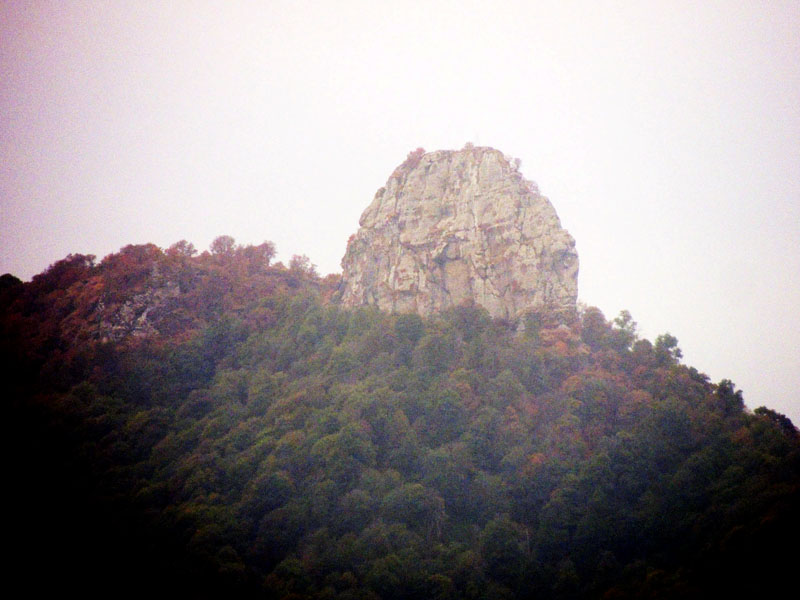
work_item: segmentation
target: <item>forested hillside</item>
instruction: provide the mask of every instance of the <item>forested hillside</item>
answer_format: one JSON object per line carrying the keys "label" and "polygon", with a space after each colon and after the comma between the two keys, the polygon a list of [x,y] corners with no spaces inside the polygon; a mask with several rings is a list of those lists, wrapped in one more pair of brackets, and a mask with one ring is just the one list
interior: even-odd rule
{"label": "forested hillside", "polygon": [[71,255],[25,284],[8,274],[0,278],[0,341],[9,414],[5,420],[7,518],[11,581],[30,591],[98,596],[251,597],[282,599],[768,597],[793,578],[800,500],[800,437],[789,419],[767,408],[746,410],[742,394],[728,379],[715,384],[700,371],[682,363],[678,340],[666,333],[651,341],[639,339],[632,316],[624,312],[610,322],[596,307],[569,314],[535,313],[518,324],[490,318],[482,308],[465,304],[428,319],[336,305],[338,277],[320,278],[304,256],[273,265],[273,244],[241,247],[224,235],[203,255],[183,241],[164,251],[152,245],[129,246],[95,264],[94,256]]}

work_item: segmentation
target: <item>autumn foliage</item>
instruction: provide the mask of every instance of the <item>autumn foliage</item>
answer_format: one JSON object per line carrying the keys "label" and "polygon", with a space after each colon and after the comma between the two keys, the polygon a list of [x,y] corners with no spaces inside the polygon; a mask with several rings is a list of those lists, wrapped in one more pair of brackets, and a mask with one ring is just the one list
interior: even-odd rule
{"label": "autumn foliage", "polygon": [[4,275],[0,289],[2,353],[14,427],[6,436],[17,458],[9,476],[15,526],[10,535],[18,577],[99,597],[114,588],[137,594],[164,592],[182,597],[353,598],[618,598],[768,595],[791,576],[792,555],[781,550],[796,540],[800,494],[800,439],[790,419],[765,407],[750,412],[732,381],[715,382],[682,362],[677,339],[667,333],[652,342],[640,338],[628,312],[610,321],[595,307],[572,315],[530,314],[520,324],[494,320],[478,305],[457,306],[431,319],[383,313],[371,307],[345,310],[336,305],[337,276],[321,279],[305,256],[273,265],[274,245],[238,246],[232,238],[218,238],[211,251],[198,254],[191,244],[129,246],[96,264],[93,256],[71,255],[26,284]]}

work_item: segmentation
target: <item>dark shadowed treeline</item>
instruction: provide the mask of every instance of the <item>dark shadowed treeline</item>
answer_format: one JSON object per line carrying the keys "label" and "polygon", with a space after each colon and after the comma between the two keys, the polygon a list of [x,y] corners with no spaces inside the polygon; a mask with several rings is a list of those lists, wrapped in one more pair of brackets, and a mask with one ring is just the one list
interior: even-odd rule
{"label": "dark shadowed treeline", "polygon": [[573,315],[531,314],[520,324],[490,319],[479,306],[462,305],[429,320],[364,308],[344,311],[335,305],[336,277],[320,279],[304,257],[273,266],[273,245],[241,247],[224,235],[200,256],[184,241],[164,251],[154,246],[130,246],[96,264],[92,256],[69,256],[26,284],[4,275],[0,287],[2,357],[10,414],[5,423],[12,577],[34,592],[79,591],[87,596],[168,593],[181,597],[253,597],[294,599],[507,598],[688,598],[764,596],[791,580],[800,501],[800,442],[789,419],[764,407],[750,413],[732,382],[711,383],[703,373],[682,364],[678,340],[666,333],[652,342],[639,338],[629,313],[610,322],[594,307]]}

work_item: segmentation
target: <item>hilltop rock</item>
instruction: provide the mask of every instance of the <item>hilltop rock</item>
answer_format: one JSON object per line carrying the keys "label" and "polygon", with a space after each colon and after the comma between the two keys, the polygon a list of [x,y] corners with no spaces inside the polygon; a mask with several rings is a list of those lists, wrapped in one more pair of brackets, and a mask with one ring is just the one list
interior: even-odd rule
{"label": "hilltop rock", "polygon": [[416,312],[424,316],[470,300],[486,308],[492,317],[515,318],[532,309],[574,310],[577,297],[578,258],[572,236],[563,228],[553,207],[534,184],[519,174],[519,161],[510,159],[494,148],[468,146],[459,151],[414,152],[397,168],[360,218],[360,230],[350,239],[343,261],[342,305],[349,306],[373,304],[386,311]]}

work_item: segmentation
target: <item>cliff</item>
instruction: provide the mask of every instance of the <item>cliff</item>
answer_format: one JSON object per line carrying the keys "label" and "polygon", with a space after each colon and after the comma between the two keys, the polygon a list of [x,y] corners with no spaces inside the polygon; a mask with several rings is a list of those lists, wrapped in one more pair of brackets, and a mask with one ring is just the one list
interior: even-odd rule
{"label": "cliff", "polygon": [[562,226],[552,204],[518,171],[519,163],[492,148],[468,146],[459,151],[414,152],[397,168],[360,218],[360,230],[350,239],[343,261],[342,305],[349,306],[372,304],[390,312],[416,312],[424,316],[470,300],[486,308],[493,317],[516,318],[527,311],[539,309],[574,310],[577,296],[578,259],[573,238]]}

